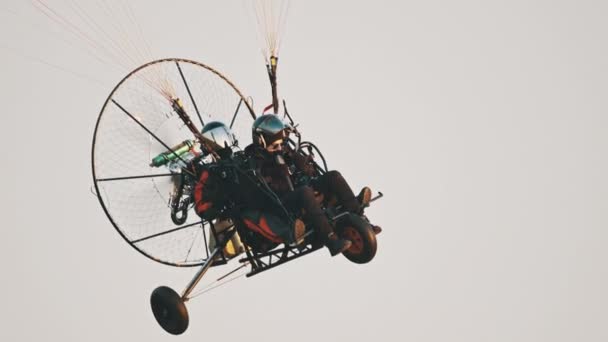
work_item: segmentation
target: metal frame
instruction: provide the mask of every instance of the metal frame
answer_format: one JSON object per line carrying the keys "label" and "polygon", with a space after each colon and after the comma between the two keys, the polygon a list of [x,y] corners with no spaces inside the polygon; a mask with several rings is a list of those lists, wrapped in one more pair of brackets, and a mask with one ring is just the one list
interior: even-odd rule
{"label": "metal frame", "polygon": [[247,262],[251,264],[251,271],[245,276],[250,277],[285,263],[313,252],[323,247],[322,245],[314,246],[310,244],[307,244],[303,246],[296,246],[288,245],[282,248],[276,248],[264,253],[258,253],[248,250],[246,251],[247,257],[239,260],[240,263],[245,263]]}
{"label": "metal frame", "polygon": [[[245,277],[250,277],[261,273],[283,264],[301,257],[316,251],[324,247],[320,242],[315,240],[313,231],[308,231],[304,236],[304,241],[299,244],[284,244],[283,247],[276,247],[270,250],[263,252],[257,252],[251,248],[244,242],[246,246],[245,252],[246,256],[237,261],[243,265],[219,278],[218,280],[223,279],[249,264],[252,267]],[[211,227],[211,231],[218,243],[214,249],[186,287],[182,292],[181,299],[185,302],[190,299],[190,295],[203,277],[210,267],[227,264],[228,260],[223,252],[227,242],[231,239],[232,235],[238,233],[235,224],[222,231],[222,236],[219,235],[212,222],[209,223]],[[332,211],[328,211],[331,221],[336,221],[349,212],[344,212],[336,214]],[[383,193],[381,192],[370,200],[371,203],[383,197]],[[206,246],[207,246],[207,237],[205,236]]]}
{"label": "metal frame", "polygon": [[[183,267],[190,267],[201,266],[183,291],[181,297],[183,301],[188,301],[190,295],[206,273],[211,267],[227,264],[229,260],[224,253],[224,248],[234,233],[238,233],[235,226],[229,228],[218,234],[213,222],[203,220],[193,223],[171,228],[155,234],[135,239],[130,239],[125,236],[111,216],[100,194],[98,182],[111,181],[119,181],[125,179],[172,176],[172,173],[165,174],[143,175],[109,178],[97,178],[95,172],[95,146],[99,124],[107,106],[112,103],[118,107],[128,116],[135,121],[154,138],[166,148],[173,152],[169,146],[162,141],[140,123],[135,120],[129,112],[113,99],[114,94],[126,80],[139,71],[151,65],[166,62],[174,62],[196,111],[201,124],[205,124],[192,95],[186,78],[179,63],[188,63],[200,66],[215,74],[229,84],[241,98],[236,107],[230,126],[232,126],[238,114],[240,107],[244,103],[252,117],[257,118],[251,105],[237,88],[224,76],[215,70],[201,63],[185,59],[169,58],[150,62],[135,69],[121,80],[114,88],[106,100],[99,115],[95,128],[92,145],[92,170],[95,189],[96,194],[105,213],[112,224],[127,243],[147,257],[157,262],[172,266]],[[198,226],[202,229],[206,258],[199,262],[188,264],[181,264],[159,260],[135,245],[140,242],[187,228]],[[291,245],[285,244],[265,252],[256,252],[248,246],[245,250],[246,257],[237,260],[242,264],[250,263],[251,269],[245,276],[250,277],[258,274],[321,249],[324,246],[313,239],[297,245]],[[327,163],[323,155],[316,145],[308,141],[296,143],[290,140],[291,144],[296,145],[301,153],[308,154],[313,153],[319,156],[322,163],[313,160],[316,171],[322,174],[328,171]],[[216,241],[216,245],[213,251],[209,251],[209,238],[205,231],[206,225],[210,226],[210,232]],[[278,100],[274,97],[272,102],[276,109]],[[335,220],[342,215],[335,215],[330,219]],[[372,202],[378,199],[384,195],[380,193]],[[189,169],[181,171],[189,174]],[[181,179],[185,181],[186,176]]]}
{"label": "metal frame", "polygon": [[[137,239],[130,239],[122,232],[117,223],[112,217],[109,210],[101,196],[101,192],[97,182],[106,181],[119,180],[118,178],[114,179],[109,179],[97,178],[95,167],[95,151],[98,129],[105,110],[111,104],[118,106],[126,115],[131,116],[127,108],[122,108],[113,98],[114,95],[124,82],[141,70],[155,64],[171,62],[176,64],[179,73],[188,91],[189,87],[183,74],[179,63],[187,63],[203,67],[223,80],[233,89],[243,101],[253,119],[255,119],[256,115],[252,107],[238,88],[228,79],[218,71],[202,63],[186,59],[176,58],[167,58],[163,59],[155,60],[140,66],[129,73],[115,86],[105,101],[99,115],[95,126],[91,150],[91,159],[92,173],[96,195],[106,215],[113,226],[124,240],[132,247],[142,254],[150,259],[166,265],[180,267],[194,267],[206,264],[207,258],[198,262],[183,264],[161,260],[146,252],[134,243]],[[125,179],[134,178],[159,177],[167,175],[138,175],[134,177],[119,177]],[[205,228],[205,223],[203,220],[202,225],[203,233]],[[171,150],[166,144],[161,141],[161,144]],[[147,128],[143,127],[147,132]]]}

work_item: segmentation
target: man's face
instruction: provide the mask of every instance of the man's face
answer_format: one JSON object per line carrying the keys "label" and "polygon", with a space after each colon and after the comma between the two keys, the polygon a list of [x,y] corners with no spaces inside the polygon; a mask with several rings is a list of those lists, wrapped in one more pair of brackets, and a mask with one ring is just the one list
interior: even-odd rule
{"label": "man's face", "polygon": [[267,146],[266,147],[266,151],[272,154],[281,152],[283,149],[283,139],[278,139],[280,140],[277,140]]}

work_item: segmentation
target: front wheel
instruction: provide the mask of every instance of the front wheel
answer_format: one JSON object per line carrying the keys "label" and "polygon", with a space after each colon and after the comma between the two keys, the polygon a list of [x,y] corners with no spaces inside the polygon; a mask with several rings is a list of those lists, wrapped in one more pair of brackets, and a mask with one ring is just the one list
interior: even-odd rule
{"label": "front wheel", "polygon": [[150,301],[152,310],[155,317],[160,326],[166,331],[174,335],[182,334],[187,329],[189,322],[189,318],[187,309],[183,300],[175,291],[170,288],[165,286],[162,286],[155,289],[152,293]]}
{"label": "front wheel", "polygon": [[340,235],[344,238],[349,240],[353,243],[350,248],[346,250],[343,254],[347,259],[355,263],[362,264],[369,262],[374,258],[377,248],[377,242],[376,237],[370,224],[359,216],[351,213],[351,214],[346,215],[337,222],[337,228]]}

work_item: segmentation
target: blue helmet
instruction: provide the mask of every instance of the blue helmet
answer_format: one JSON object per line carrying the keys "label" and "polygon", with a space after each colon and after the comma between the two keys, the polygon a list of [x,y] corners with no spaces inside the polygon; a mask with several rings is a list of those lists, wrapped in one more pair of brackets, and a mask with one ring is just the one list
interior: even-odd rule
{"label": "blue helmet", "polygon": [[283,121],[276,114],[266,114],[257,118],[254,122],[252,128],[252,135],[253,143],[265,148],[267,146],[280,139],[285,139],[289,134],[291,130],[291,126]]}
{"label": "blue helmet", "polygon": [[217,121],[213,121],[206,124],[203,128],[201,132],[203,138],[210,148],[217,151],[226,148],[231,148],[237,145],[237,141],[235,136],[232,132],[229,127],[222,123]]}

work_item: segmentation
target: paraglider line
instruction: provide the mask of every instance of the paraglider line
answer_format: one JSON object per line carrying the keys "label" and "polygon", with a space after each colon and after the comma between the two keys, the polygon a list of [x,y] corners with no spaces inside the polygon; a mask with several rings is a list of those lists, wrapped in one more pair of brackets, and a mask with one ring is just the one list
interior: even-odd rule
{"label": "paraglider line", "polygon": [[197,293],[189,297],[190,300],[214,289],[222,286],[230,282],[242,277],[246,274],[241,274],[231,278],[225,281],[222,281],[229,276],[246,267],[250,263],[244,263],[244,264],[223,275],[213,282],[207,285],[203,288]]}
{"label": "paraglider line", "polygon": [[222,276],[215,281],[220,281],[235,273],[236,272],[245,267],[248,266],[249,263],[244,263],[244,264],[233,270]]}
{"label": "paraglider line", "polygon": [[245,274],[241,274],[227,280],[221,283],[214,286],[208,288],[189,297],[189,299],[192,299],[197,297],[203,294],[222,286],[227,284],[244,276],[245,276]]}
{"label": "paraglider line", "polygon": [[192,249],[196,240],[197,234],[198,236],[198,230],[195,234],[194,238],[192,239],[192,243],[189,249],[185,259],[184,262],[187,262]]}

